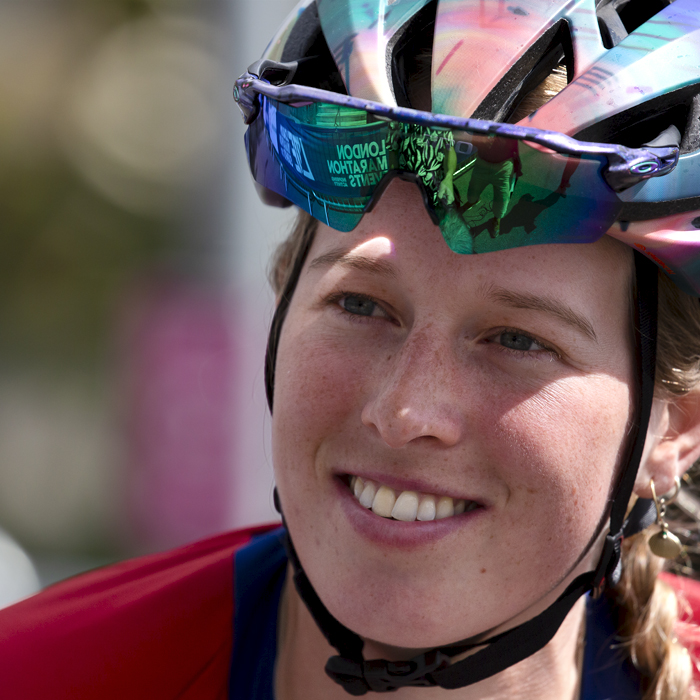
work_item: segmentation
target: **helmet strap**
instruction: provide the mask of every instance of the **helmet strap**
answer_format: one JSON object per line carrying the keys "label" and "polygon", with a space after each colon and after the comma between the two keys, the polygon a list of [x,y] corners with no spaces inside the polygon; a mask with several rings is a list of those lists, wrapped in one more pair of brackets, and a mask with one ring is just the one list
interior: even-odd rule
{"label": "helmet strap", "polygon": [[265,387],[267,403],[271,414],[273,410],[275,371],[277,352],[283,323],[286,317],[292,297],[308,254],[314,239],[316,226],[308,226],[304,232],[299,248],[294,257],[294,263],[277,303],[271,324],[267,343],[265,359]]}
{"label": "helmet strap", "polygon": [[[539,651],[551,640],[581,595],[620,582],[622,539],[644,529],[655,520],[654,504],[650,499],[639,499],[626,519],[625,515],[643,452],[653,400],[656,357],[658,270],[652,262],[635,251],[636,297],[635,329],[638,377],[636,419],[631,432],[627,461],[615,490],[610,513],[610,528],[597,569],[577,576],[556,601],[537,616],[516,627],[485,640],[474,637],[428,651],[406,661],[366,660],[362,656],[363,640],[333,617],[320,599],[306,575],[287,530],[285,544],[294,573],[295,587],[327,641],[340,653],[330,658],[325,667],[326,673],[352,695],[390,691],[407,686],[438,686],[448,689],[464,687],[493,676]],[[274,352],[277,345],[269,341],[267,358],[268,399],[271,403],[271,383],[274,379]],[[272,323],[277,337],[294,287],[288,284],[280,304],[288,298],[275,330],[278,313]],[[474,649],[479,650],[459,661],[451,663],[453,657]],[[275,488],[275,507],[282,513],[279,497]]]}

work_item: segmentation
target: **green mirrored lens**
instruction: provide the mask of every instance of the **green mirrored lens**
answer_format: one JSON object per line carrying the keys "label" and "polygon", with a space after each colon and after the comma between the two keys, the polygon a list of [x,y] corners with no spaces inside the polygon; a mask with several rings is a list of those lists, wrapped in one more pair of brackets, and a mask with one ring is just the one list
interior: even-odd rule
{"label": "green mirrored lens", "polygon": [[417,183],[451,250],[467,254],[541,243],[586,242],[596,240],[609,228],[621,204],[600,175],[601,161],[554,154],[513,139],[479,136],[452,129],[379,119],[365,111],[322,103],[285,104],[263,97],[262,119],[258,119],[249,132],[249,153],[256,180],[336,229],[346,232],[355,227],[388,177],[403,176]]}

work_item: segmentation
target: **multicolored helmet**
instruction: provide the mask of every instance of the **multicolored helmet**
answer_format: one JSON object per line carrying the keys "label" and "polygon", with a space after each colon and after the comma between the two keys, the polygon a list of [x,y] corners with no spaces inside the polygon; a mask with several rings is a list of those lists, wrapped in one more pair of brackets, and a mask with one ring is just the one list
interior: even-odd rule
{"label": "multicolored helmet", "polygon": [[[361,3],[348,0],[304,0],[289,17],[260,60],[236,83],[236,97],[250,126],[247,136],[249,162],[264,201],[281,206],[294,203],[338,230],[352,230],[395,174],[413,180],[421,187],[427,208],[453,250],[464,254],[539,243],[592,241],[607,233],[640,251],[662,268],[683,291],[700,296],[700,8],[695,0],[574,0],[544,3],[534,0],[507,3],[496,0],[402,0]],[[558,66],[569,84],[533,113],[513,123],[522,100]]]}
{"label": "multicolored helmet", "polygon": [[[582,594],[619,580],[621,540],[654,522],[653,502],[641,499],[626,513],[644,445],[654,393],[658,266],[685,292],[700,297],[700,2],[694,0],[465,0],[303,0],[257,62],[236,83],[234,94],[249,127],[246,138],[250,166],[262,200],[277,206],[296,205],[340,232],[353,229],[396,175],[418,184],[428,211],[452,250],[466,255],[540,243],[592,242],[607,234],[636,250],[635,332],[639,354],[637,409],[626,460],[612,498],[609,529],[597,569],[577,576],[555,603],[530,621],[477,644],[464,639],[401,662],[362,659],[362,640],[329,614],[307,577],[289,538],[287,545],[296,587],[322,632],[339,653],[326,666],[327,673],[353,695],[394,690],[403,686],[462,687],[494,675],[544,647]],[[266,362],[267,399],[272,403],[277,338],[301,267],[298,260],[274,315]],[[555,70],[567,83],[531,114],[520,106]],[[484,647],[456,663],[451,660],[476,646]]]}

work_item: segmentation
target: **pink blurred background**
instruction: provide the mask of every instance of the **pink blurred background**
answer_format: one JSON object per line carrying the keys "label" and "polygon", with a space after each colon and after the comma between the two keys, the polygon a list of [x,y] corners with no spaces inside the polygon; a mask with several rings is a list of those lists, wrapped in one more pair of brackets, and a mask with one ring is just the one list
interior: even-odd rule
{"label": "pink blurred background", "polygon": [[257,201],[243,155],[243,125],[230,95],[234,79],[259,56],[294,2],[281,0],[0,0],[0,530],[29,552],[43,584],[108,561],[181,544],[227,528],[274,519],[268,442],[269,424],[263,390],[263,355],[273,301],[265,277],[269,256],[291,225],[293,212],[266,208]]}

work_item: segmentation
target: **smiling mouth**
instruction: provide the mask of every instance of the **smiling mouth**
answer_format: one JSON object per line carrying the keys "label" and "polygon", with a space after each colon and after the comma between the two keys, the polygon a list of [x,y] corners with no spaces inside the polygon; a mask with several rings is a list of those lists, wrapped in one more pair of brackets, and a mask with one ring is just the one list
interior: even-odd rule
{"label": "smiling mouth", "polygon": [[350,489],[359,503],[364,507],[372,510],[376,515],[405,522],[423,521],[424,522],[448,518],[482,507],[477,502],[461,499],[454,499],[448,496],[439,496],[410,490],[398,492],[388,486],[356,476],[351,476],[349,483]]}

